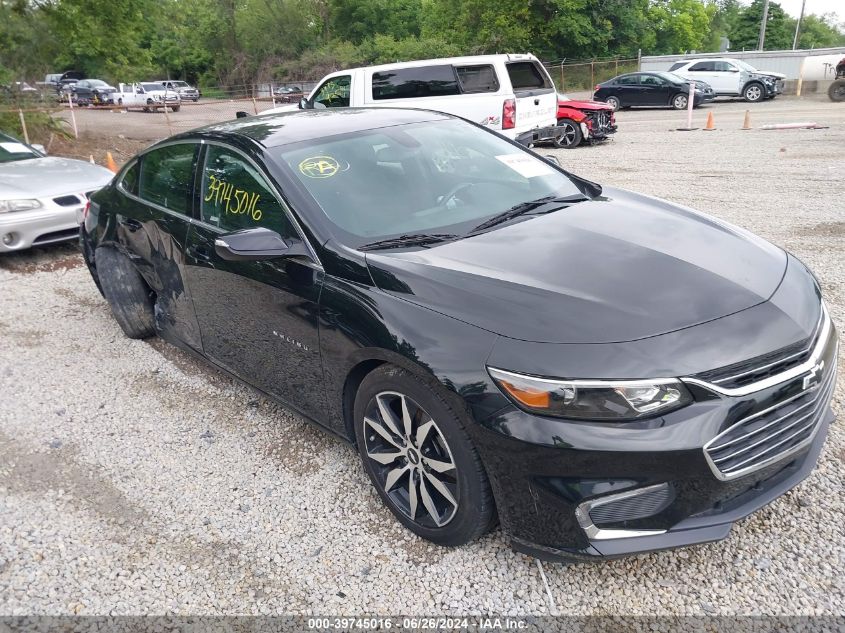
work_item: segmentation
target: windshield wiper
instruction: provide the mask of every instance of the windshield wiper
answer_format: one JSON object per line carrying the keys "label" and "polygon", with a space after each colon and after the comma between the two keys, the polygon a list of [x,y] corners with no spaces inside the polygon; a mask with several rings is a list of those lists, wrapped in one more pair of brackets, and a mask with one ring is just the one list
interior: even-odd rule
{"label": "windshield wiper", "polygon": [[420,233],[418,234],[406,234],[398,237],[381,240],[362,245],[357,249],[362,251],[399,248],[409,246],[424,246],[451,240],[459,237],[454,234],[428,234]]}
{"label": "windshield wiper", "polygon": [[[519,216],[527,214],[539,208],[548,204],[558,204],[565,203],[570,204],[590,200],[582,194],[572,194],[574,195],[560,197],[548,196],[516,205],[492,217],[473,228],[469,233],[475,233],[503,223]],[[547,213],[564,208],[563,206],[558,206],[543,212]]]}

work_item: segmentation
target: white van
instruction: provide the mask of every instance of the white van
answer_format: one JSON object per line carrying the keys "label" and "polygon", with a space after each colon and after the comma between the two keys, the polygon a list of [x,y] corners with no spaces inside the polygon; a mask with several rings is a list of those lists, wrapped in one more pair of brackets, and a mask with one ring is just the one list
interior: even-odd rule
{"label": "white van", "polygon": [[551,138],[556,124],[557,97],[553,82],[537,58],[529,54],[499,54],[423,60],[357,68],[332,73],[322,79],[308,97],[303,99],[298,106],[282,106],[268,112],[282,112],[298,107],[302,109],[344,107],[403,107],[429,109],[456,115],[487,127],[524,144]]}

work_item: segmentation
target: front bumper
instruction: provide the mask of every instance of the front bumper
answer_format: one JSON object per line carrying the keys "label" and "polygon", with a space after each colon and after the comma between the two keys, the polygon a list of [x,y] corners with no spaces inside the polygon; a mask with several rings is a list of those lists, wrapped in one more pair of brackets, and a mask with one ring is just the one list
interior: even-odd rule
{"label": "front bumper", "polygon": [[695,399],[693,404],[655,419],[621,423],[572,421],[534,415],[511,405],[482,421],[474,440],[482,455],[496,497],[500,520],[516,549],[542,558],[562,560],[596,560],[719,540],[727,536],[733,523],[774,500],[806,478],[814,467],[833,416],[830,403],[835,385],[839,341],[831,321],[825,317],[821,321],[809,359],[782,374],[739,388],[716,387],[698,378],[683,379]]}
{"label": "front bumper", "polygon": [[[78,215],[84,207],[85,201],[80,201],[78,205],[62,207],[48,201],[42,201],[44,207],[28,211],[20,211],[0,214],[0,253],[18,251],[41,245],[72,240],[78,236]],[[7,235],[12,237],[4,239]]]}

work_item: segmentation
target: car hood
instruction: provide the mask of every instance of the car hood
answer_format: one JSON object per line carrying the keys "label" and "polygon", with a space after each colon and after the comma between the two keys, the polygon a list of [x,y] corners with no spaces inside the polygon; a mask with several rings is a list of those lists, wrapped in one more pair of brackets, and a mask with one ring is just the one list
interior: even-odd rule
{"label": "car hood", "polygon": [[558,100],[558,107],[566,106],[564,107],[570,107],[581,110],[612,110],[613,108],[604,102],[571,100],[566,101]]}
{"label": "car hood", "polygon": [[40,198],[69,193],[79,193],[102,187],[110,181],[114,174],[105,168],[83,161],[58,157],[44,157],[0,164],[0,199],[8,199],[20,197],[31,198]]}
{"label": "car hood", "polygon": [[366,258],[374,283],[384,291],[507,337],[534,342],[575,343],[603,343],[632,341],[678,330],[729,315],[764,302],[775,292],[786,270],[787,255],[780,249],[747,232],[691,210],[631,192],[606,187],[603,196],[552,213],[501,227],[473,237],[418,250],[368,252]]}
{"label": "car hood", "polygon": [[754,73],[749,73],[753,76],[759,76],[763,77],[767,76],[782,80],[786,78],[785,74],[773,72],[765,71],[759,71],[759,70]]}

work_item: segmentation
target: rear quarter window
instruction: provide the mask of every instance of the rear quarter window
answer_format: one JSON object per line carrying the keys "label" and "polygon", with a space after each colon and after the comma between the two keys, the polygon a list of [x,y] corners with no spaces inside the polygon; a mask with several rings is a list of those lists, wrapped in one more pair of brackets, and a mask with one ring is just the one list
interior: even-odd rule
{"label": "rear quarter window", "polygon": [[450,65],[437,65],[405,68],[373,73],[372,80],[372,95],[374,100],[432,97],[456,95],[460,93],[455,69]]}
{"label": "rear quarter window", "polygon": [[474,93],[497,92],[500,86],[495,70],[492,65],[481,65],[479,66],[457,66],[455,69],[459,78],[462,92],[467,93]]}
{"label": "rear quarter window", "polygon": [[536,62],[530,61],[524,61],[522,62],[511,62],[506,64],[509,77],[514,91],[518,91],[547,88],[551,87],[547,78],[546,73],[539,68]]}

